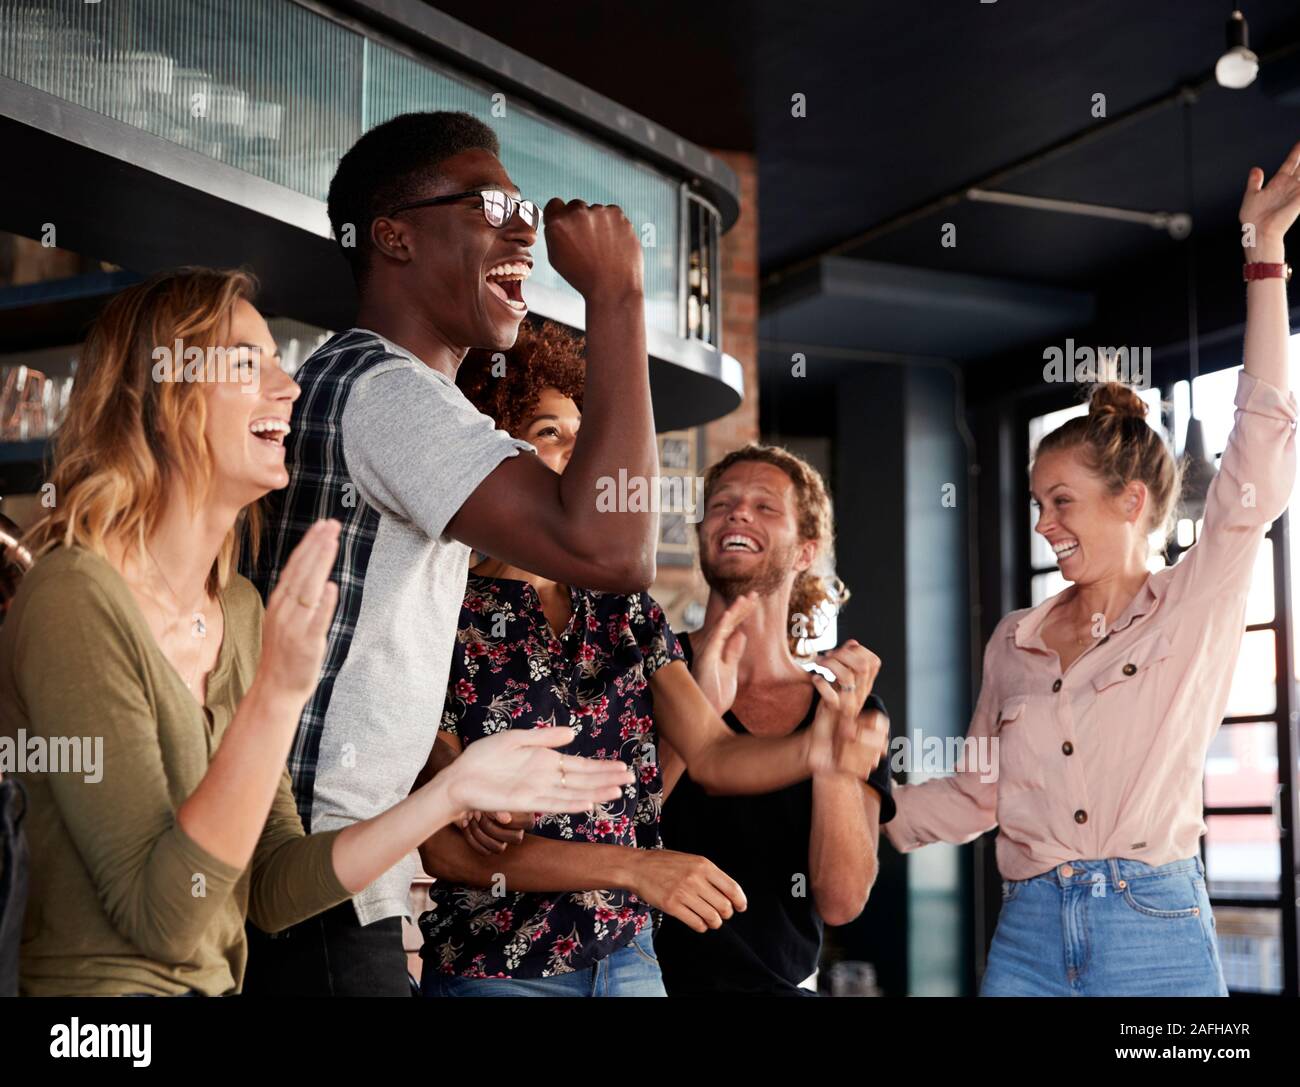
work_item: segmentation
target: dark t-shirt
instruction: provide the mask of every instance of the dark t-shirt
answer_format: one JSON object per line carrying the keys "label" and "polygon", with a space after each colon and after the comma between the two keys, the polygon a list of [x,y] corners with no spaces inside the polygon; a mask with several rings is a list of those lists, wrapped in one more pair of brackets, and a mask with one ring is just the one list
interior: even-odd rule
{"label": "dark t-shirt", "polygon": [[[710,796],[684,773],[663,807],[661,835],[665,848],[705,856],[739,883],[749,904],[718,929],[699,934],[667,915],[654,941],[669,996],[720,992],[799,995],[798,985],[817,969],[825,926],[811,898],[809,848],[812,825],[813,788],[810,779],[771,793],[753,796]],[[867,780],[881,794],[881,824],[894,815],[887,757]],[[820,697],[814,690],[813,702],[797,730],[811,726]],[[688,634],[677,638],[688,663],[694,657]],[[730,711],[723,718],[735,732],[747,731]],[[884,703],[873,693],[866,706],[885,712]]]}

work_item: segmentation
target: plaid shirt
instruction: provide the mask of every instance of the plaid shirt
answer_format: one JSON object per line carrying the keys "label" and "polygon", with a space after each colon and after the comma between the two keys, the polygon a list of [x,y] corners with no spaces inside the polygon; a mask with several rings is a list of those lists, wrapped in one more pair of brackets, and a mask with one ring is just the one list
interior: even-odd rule
{"label": "plaid shirt", "polygon": [[[469,560],[469,547],[446,535],[446,527],[466,499],[504,459],[534,448],[509,436],[470,404],[451,379],[372,331],[353,329],[332,337],[309,358],[295,376],[301,388],[285,455],[291,480],[285,490],[271,495],[265,555],[245,572],[264,594],[269,594],[291,552],[314,521],[331,516],[342,523],[339,553],[331,575],[340,591],[320,680],[301,717],[289,762],[298,809],[308,832],[320,833],[377,816],[407,796],[436,736]],[[352,899],[361,924],[409,913],[409,885],[421,867],[414,851]]]}
{"label": "plaid shirt", "polygon": [[293,410],[293,428],[286,440],[286,462],[291,475],[287,488],[269,493],[263,501],[266,519],[261,552],[255,565],[246,551],[240,568],[267,600],[293,550],[315,521],[332,517],[341,521],[340,546],[330,578],[340,587],[338,605],[328,633],[328,646],[319,684],[304,709],[289,759],[289,768],[303,825],[310,831],[314,780],[321,733],[337,674],[346,659],[360,611],[364,579],[380,518],[378,512],[359,498],[346,470],[341,421],[350,390],[362,374],[391,356],[386,344],[373,333],[352,329],[336,334],[319,347],[293,376],[303,391]]}

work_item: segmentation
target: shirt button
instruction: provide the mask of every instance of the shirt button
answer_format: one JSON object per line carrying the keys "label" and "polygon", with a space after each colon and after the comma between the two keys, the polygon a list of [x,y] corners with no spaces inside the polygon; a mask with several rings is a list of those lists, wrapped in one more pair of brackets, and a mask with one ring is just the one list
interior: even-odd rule
{"label": "shirt button", "polygon": [[1061,866],[1060,871],[1060,875],[1064,878],[1068,879],[1072,877],[1074,873],[1072,866],[1067,864]]}
{"label": "shirt button", "polygon": [[1081,809],[1074,812],[1074,818],[1077,824],[1082,824],[1086,823],[1088,817],[1086,811]]}
{"label": "shirt button", "polygon": [[1052,689],[1053,693],[1059,692],[1062,686],[1062,680],[1058,678],[1058,679],[1053,682]]}
{"label": "shirt button", "polygon": [[1135,674],[1137,670],[1137,666],[1131,662],[1124,665],[1122,670],[1124,675],[1131,676]]}
{"label": "shirt button", "polygon": [[1062,744],[1062,750],[1064,755],[1071,756],[1074,750],[1072,743],[1067,741]]}

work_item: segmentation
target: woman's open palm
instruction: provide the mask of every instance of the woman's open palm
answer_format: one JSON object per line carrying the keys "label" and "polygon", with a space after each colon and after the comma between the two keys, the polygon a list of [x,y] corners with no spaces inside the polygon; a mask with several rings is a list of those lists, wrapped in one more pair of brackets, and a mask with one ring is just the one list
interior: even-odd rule
{"label": "woman's open palm", "polygon": [[1300,143],[1297,143],[1277,173],[1265,184],[1263,170],[1258,167],[1251,168],[1240,213],[1240,220],[1243,225],[1253,225],[1257,237],[1280,238],[1288,231],[1300,213]]}
{"label": "woman's open palm", "polygon": [[575,734],[572,728],[537,728],[502,732],[467,745],[461,755],[444,771],[453,804],[461,811],[476,810],[504,814],[512,811],[573,812],[589,810],[594,804],[614,800],[632,780],[631,769],[621,761],[584,758],[551,750],[572,743]]}

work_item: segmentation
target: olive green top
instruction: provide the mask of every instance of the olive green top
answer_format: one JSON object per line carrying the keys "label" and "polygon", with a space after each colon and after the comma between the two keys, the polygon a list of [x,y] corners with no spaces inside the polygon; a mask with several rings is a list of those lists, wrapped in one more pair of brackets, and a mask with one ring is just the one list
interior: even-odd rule
{"label": "olive green top", "polygon": [[262,604],[252,584],[237,575],[221,594],[225,635],[208,684],[206,709],[200,706],[157,644],[126,581],[104,558],[74,546],[50,551],[25,576],[0,632],[0,767],[26,758],[16,775],[29,792],[26,827],[30,848],[30,889],[20,953],[20,991],[29,995],[175,994],[194,989],[211,996],[239,991],[247,959],[244,919],[273,933],[349,898],[331,864],[334,832],[305,836],[285,772],[251,862],[243,871],[208,854],[179,827],[175,814],[203,778],[239,702],[253,680],[261,645]]}

